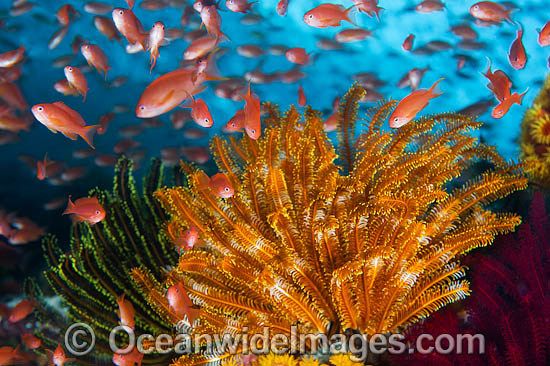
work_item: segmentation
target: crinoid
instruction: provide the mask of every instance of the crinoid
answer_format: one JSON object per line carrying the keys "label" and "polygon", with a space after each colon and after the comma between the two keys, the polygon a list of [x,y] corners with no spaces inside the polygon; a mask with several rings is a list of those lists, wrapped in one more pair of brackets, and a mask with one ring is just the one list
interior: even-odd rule
{"label": "crinoid", "polygon": [[548,76],[545,81],[538,95],[534,101],[533,106],[525,112],[521,125],[521,158],[527,162],[525,170],[531,181],[546,188],[550,188],[550,76]]}
{"label": "crinoid", "polygon": [[[150,309],[145,297],[150,295],[134,282],[130,273],[133,268],[141,267],[149,282],[163,280],[164,268],[177,264],[177,253],[170,242],[161,233],[161,227],[166,218],[158,202],[153,197],[153,192],[163,185],[165,180],[164,169],[158,159],[153,160],[149,171],[143,182],[143,196],[138,193],[132,173],[132,161],[122,157],[117,163],[113,192],[96,189],[91,193],[96,195],[107,213],[105,220],[95,225],[81,223],[73,226],[69,252],[64,253],[56,238],[50,235],[44,239],[43,244],[49,267],[44,274],[52,289],[62,300],[62,306],[68,309],[66,317],[58,314],[43,302],[37,312],[43,329],[55,330],[38,332],[45,349],[55,349],[58,343],[64,344],[63,337],[67,328],[74,323],[81,322],[90,325],[96,336],[96,342],[92,353],[84,356],[77,356],[76,362],[86,365],[97,364],[98,360],[104,360],[110,364],[113,353],[109,345],[109,335],[112,329],[119,325],[117,297],[125,293],[125,299],[131,301],[135,309],[136,334],[159,334],[172,332],[172,324],[165,318]],[[152,358],[156,364],[169,364],[172,355],[147,355],[142,363],[147,364]],[[38,286],[28,286],[35,299],[43,298]],[[68,353],[66,357],[75,357]]]}
{"label": "crinoid", "polygon": [[[180,281],[200,312],[192,327],[194,334],[260,334],[264,325],[277,334],[290,335],[292,325],[302,334],[330,334],[352,330],[368,334],[395,332],[450,303],[466,297],[470,292],[460,257],[475,248],[491,244],[495,235],[513,230],[521,222],[517,215],[491,212],[486,205],[527,185],[520,166],[507,163],[491,148],[481,144],[468,133],[482,124],[461,114],[445,113],[420,118],[397,130],[388,131],[381,128],[396,102],[382,102],[367,112],[368,119],[361,134],[356,136],[358,103],[365,91],[355,84],[344,97],[340,106],[338,154],[325,133],[319,113],[307,108],[302,116],[293,106],[282,116],[272,104],[264,105],[268,115],[261,121],[265,127],[259,140],[212,138],[211,150],[220,171],[227,175],[236,192],[230,199],[217,198],[209,189],[198,189],[201,171],[189,165],[181,165],[187,176],[187,186],[160,189],[155,195],[171,216],[171,223],[186,228],[194,225],[207,245],[181,254],[178,266],[171,271],[164,286],[155,290],[159,294],[170,285]],[[182,356],[175,365],[193,365],[221,362],[227,355],[204,352]],[[492,168],[468,180],[460,173],[481,159],[491,162]],[[150,305],[167,308],[167,299]],[[139,283],[140,270],[133,274]]]}

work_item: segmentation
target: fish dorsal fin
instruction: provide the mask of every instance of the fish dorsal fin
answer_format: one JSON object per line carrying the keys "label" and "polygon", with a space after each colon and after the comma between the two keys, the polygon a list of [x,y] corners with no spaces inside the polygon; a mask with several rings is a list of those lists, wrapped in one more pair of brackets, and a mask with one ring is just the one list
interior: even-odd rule
{"label": "fish dorsal fin", "polygon": [[63,103],[61,102],[55,102],[52,104],[61,109],[68,114],[71,118],[72,119],[80,125],[85,127],[86,123],[85,122],[79,114],[75,111],[71,109]]}

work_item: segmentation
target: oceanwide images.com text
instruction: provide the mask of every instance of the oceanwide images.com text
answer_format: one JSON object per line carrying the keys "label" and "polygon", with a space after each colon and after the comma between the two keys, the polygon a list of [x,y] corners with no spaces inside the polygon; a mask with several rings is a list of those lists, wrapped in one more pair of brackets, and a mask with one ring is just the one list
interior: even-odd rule
{"label": "oceanwide images.com text", "polygon": [[[414,353],[427,354],[433,353],[446,354],[452,353],[461,354],[485,353],[485,337],[481,334],[460,334],[456,335],[442,334],[435,336],[428,334],[422,334],[416,337],[413,343],[400,334],[377,334],[371,335],[357,334],[334,334],[330,336],[323,334],[301,334],[296,327],[292,326],[290,334],[272,333],[269,327],[264,327],[261,333],[250,334],[245,326],[242,333],[230,335],[206,334],[192,334],[180,333],[176,335],[162,334],[155,336],[148,334],[136,335],[132,329],[122,325],[114,328],[110,331],[109,343],[113,353],[124,354],[131,352],[135,346],[140,353],[176,354],[209,353],[253,354],[258,355],[270,353],[282,354],[286,353],[299,354],[331,354],[343,352],[352,354],[355,362],[364,362],[369,354],[381,354],[387,352],[394,354]],[[65,349],[74,355],[83,355],[92,351],[95,341],[95,335],[91,327],[82,323],[74,323],[65,334]],[[128,341],[121,346],[120,340],[126,333]]]}

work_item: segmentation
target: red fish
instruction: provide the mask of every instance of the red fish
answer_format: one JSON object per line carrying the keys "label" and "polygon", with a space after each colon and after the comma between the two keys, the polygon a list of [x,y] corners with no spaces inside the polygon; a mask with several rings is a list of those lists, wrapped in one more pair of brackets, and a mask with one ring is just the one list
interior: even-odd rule
{"label": "red fish", "polygon": [[205,26],[209,35],[213,35],[217,38],[223,38],[230,39],[226,35],[221,32],[221,18],[219,14],[216,9],[216,5],[212,5],[208,6],[203,6],[200,12],[202,22]]}
{"label": "red fish", "polygon": [[491,60],[489,59],[488,71],[484,75],[490,82],[487,86],[494,94],[497,99],[501,102],[510,96],[510,91],[512,84],[507,75],[502,70],[498,70],[493,73],[491,70]]}
{"label": "red fish", "polygon": [[205,101],[201,99],[195,100],[193,96],[189,94],[192,102],[190,106],[181,106],[184,108],[191,108],[191,117],[199,126],[203,127],[208,128],[212,127],[213,123],[212,117],[207,105]]}
{"label": "red fish", "polygon": [[54,84],[54,89],[58,92],[64,95],[69,95],[78,96],[79,94],[77,90],[69,85],[68,81],[66,79],[62,79],[55,83]]}
{"label": "red fish", "polygon": [[193,304],[190,298],[184,288],[181,282],[178,282],[178,284],[172,286],[168,289],[167,294],[167,298],[170,308],[173,309],[176,314],[179,318],[183,318],[184,315],[187,315],[188,319],[191,324],[193,323],[196,316],[196,310],[191,308]]}
{"label": "red fish", "polygon": [[225,174],[221,173],[218,173],[211,177],[208,177],[205,172],[201,172],[198,185],[200,190],[210,188],[213,194],[221,198],[231,198],[234,194],[234,189],[231,183]]}
{"label": "red fish", "polygon": [[304,107],[306,104],[306,97],[303,89],[301,85],[300,85],[298,89],[298,104],[300,107]]}
{"label": "red fish", "polygon": [[219,37],[214,38],[208,37],[210,36],[206,36],[197,39],[192,42],[187,48],[184,52],[184,60],[195,60],[202,57],[206,55],[211,51],[215,49],[219,42]]}
{"label": "red fish", "polygon": [[512,22],[510,16],[511,10],[507,10],[500,5],[491,1],[481,1],[471,6],[469,10],[470,14],[476,18],[483,21],[497,22],[499,23],[505,20]]}
{"label": "red fish", "polygon": [[70,20],[70,15],[74,15],[73,16],[78,14],[72,5],[68,4],[66,4],[61,7],[56,14],[58,20],[61,25],[66,26],[69,24]]}
{"label": "red fish", "polygon": [[410,85],[411,90],[413,91],[417,89],[424,75],[429,69],[428,67],[422,69],[414,68],[407,72],[398,83],[397,87],[402,88]]}
{"label": "red fish", "polygon": [[184,251],[188,251],[192,249],[197,242],[199,233],[197,228],[194,226],[190,226],[184,233],[174,241],[174,245],[180,249]]}
{"label": "red fish", "polygon": [[550,44],[550,21],[548,22],[547,22],[539,33],[538,40],[539,45],[543,47],[549,46]]}
{"label": "red fish", "polygon": [[256,141],[260,137],[261,133],[261,108],[259,98],[256,94],[251,94],[250,82],[248,86],[248,91],[246,95],[241,95],[241,98],[245,100],[244,115],[245,113],[245,130],[248,136]]}
{"label": "red fish", "polygon": [[277,5],[276,7],[276,11],[278,15],[282,16],[286,16],[287,12],[288,4],[289,0],[280,0]]}
{"label": "red fish", "polygon": [[118,317],[119,315],[121,325],[125,326],[131,329],[135,329],[135,310],[131,302],[125,299],[125,294],[120,295],[116,300],[119,307],[118,312]]}
{"label": "red fish", "polygon": [[409,34],[404,41],[402,45],[402,47],[405,51],[409,51],[412,49],[413,43],[415,37],[413,34]]}
{"label": "red fish", "polygon": [[25,110],[29,107],[18,85],[12,82],[4,82],[0,84],[0,97],[4,102],[13,107],[21,111]]}
{"label": "red fish", "polygon": [[75,360],[73,359],[66,358],[65,352],[64,351],[60,344],[59,343],[55,351],[53,352],[52,357],[52,361],[53,365],[58,366],[63,366],[65,363],[70,362]]}
{"label": "red fish", "polygon": [[73,220],[77,222],[87,222],[90,224],[95,224],[101,221],[105,218],[106,213],[104,209],[100,204],[96,196],[90,198],[86,198],[88,197],[78,199],[73,203],[71,200],[71,196],[69,196],[69,200],[68,205],[66,209],[63,213],[63,215],[70,214],[74,215]]}
{"label": "red fish", "polygon": [[296,48],[292,48],[288,49],[285,53],[285,58],[286,56],[287,60],[295,64],[301,64],[299,65],[305,64],[310,62],[310,58],[308,54],[306,52],[304,48],[298,47],[294,47]]}
{"label": "red fish", "polygon": [[225,126],[225,129],[230,132],[234,132],[242,130],[244,128],[245,118],[244,110],[238,110],[234,116],[229,120]]}
{"label": "red fish", "polygon": [[134,347],[130,353],[124,354],[114,353],[112,361],[117,366],[140,366],[144,355],[138,351],[137,347]]}
{"label": "red fish", "polygon": [[41,341],[37,337],[32,334],[25,333],[27,334],[21,334],[21,342],[29,349],[36,349],[40,347],[41,345]]}
{"label": "red fish", "polygon": [[380,20],[379,16],[379,12],[384,9],[378,6],[378,0],[353,0],[354,3],[357,8],[358,11],[361,12],[365,13],[372,17],[372,16],[376,16],[377,20]]}
{"label": "red fish", "polygon": [[525,49],[523,45],[522,40],[523,30],[519,29],[517,32],[517,38],[513,42],[510,49],[509,54],[509,60],[511,65],[514,69],[519,70],[524,68],[527,61],[527,57]]}
{"label": "red fish", "polygon": [[56,102],[51,104],[39,104],[32,107],[32,112],[36,119],[54,133],[60,132],[64,135],[72,140],[76,140],[78,136],[82,137],[93,149],[93,136],[97,130],[98,125],[88,126],[79,114],[75,111],[66,106],[63,102]]}
{"label": "red fish", "polygon": [[355,29],[346,29],[339,32],[334,37],[337,42],[342,43],[350,43],[364,40],[368,37],[372,35],[372,32],[360,28]]}
{"label": "red fish", "polygon": [[391,128],[399,128],[406,124],[411,120],[424,108],[429,104],[430,99],[437,97],[444,93],[434,93],[434,90],[437,85],[443,78],[438,80],[428,89],[420,89],[414,91],[400,101],[392,113],[389,118],[389,124]]}
{"label": "red fish", "polygon": [[494,108],[491,114],[493,118],[498,119],[502,118],[508,111],[513,104],[516,103],[521,106],[522,98],[526,94],[528,90],[524,91],[521,95],[516,92],[512,94],[503,100],[496,106]]}
{"label": "red fish", "polygon": [[89,65],[93,66],[99,73],[104,72],[105,76],[106,81],[106,75],[110,68],[108,64],[108,60],[105,54],[99,46],[91,44],[85,43],[80,48],[82,54],[85,58]]}
{"label": "red fish", "polygon": [[356,26],[358,26],[348,18],[348,14],[356,5],[346,9],[341,5],[325,3],[307,12],[303,17],[303,21],[310,26],[318,28],[335,27],[340,26],[342,21],[347,21]]}
{"label": "red fish", "polygon": [[415,7],[416,12],[426,13],[430,13],[438,11],[440,11],[444,8],[444,4],[441,1],[437,0],[424,0]]}
{"label": "red fish", "polygon": [[87,86],[87,81],[85,77],[81,71],[78,67],[66,66],[64,69],[65,76],[70,86],[76,89],[79,93],[79,94],[83,96],[83,101],[85,101],[87,93],[89,89]]}
{"label": "red fish", "polygon": [[156,60],[159,55],[159,47],[161,43],[164,39],[165,33],[165,25],[161,22],[156,22],[153,26],[149,34],[148,45],[147,51],[151,51],[151,64],[150,73],[156,64]]}
{"label": "red fish", "polygon": [[121,38],[115,25],[112,19],[107,17],[101,16],[95,16],[93,19],[95,27],[97,28],[99,32],[105,36],[110,40],[114,39],[120,41]]}
{"label": "red fish", "polygon": [[5,52],[0,54],[0,68],[10,68],[14,66],[16,64],[23,60],[23,56],[25,51],[25,47],[21,46],[20,48],[10,51]]}
{"label": "red fish", "polygon": [[34,311],[34,307],[36,306],[36,302],[28,299],[23,299],[12,309],[8,318],[8,321],[12,323],[18,322],[24,319]]}
{"label": "red fish", "polygon": [[248,11],[252,11],[251,7],[256,3],[257,3],[257,1],[249,3],[248,0],[226,0],[225,5],[226,3],[226,6],[230,11],[235,12],[245,13]]}
{"label": "red fish", "polygon": [[131,10],[127,9],[117,8],[112,11],[112,15],[114,23],[119,32],[123,34],[127,39],[130,44],[139,43],[142,47],[144,51],[146,48],[145,42],[147,35],[141,23]]}
{"label": "red fish", "polygon": [[38,161],[37,164],[37,178],[40,180],[44,180],[47,176],[47,167],[53,163],[52,161],[47,161],[47,152],[44,156],[44,157],[43,161]]}

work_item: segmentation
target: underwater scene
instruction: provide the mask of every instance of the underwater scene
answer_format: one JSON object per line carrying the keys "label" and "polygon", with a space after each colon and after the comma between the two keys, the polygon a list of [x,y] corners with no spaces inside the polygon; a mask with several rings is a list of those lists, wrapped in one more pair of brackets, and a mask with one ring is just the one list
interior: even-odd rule
{"label": "underwater scene", "polygon": [[457,0],[0,0],[0,365],[173,365],[177,366],[550,365],[550,33],[550,3],[546,0],[487,1]]}

